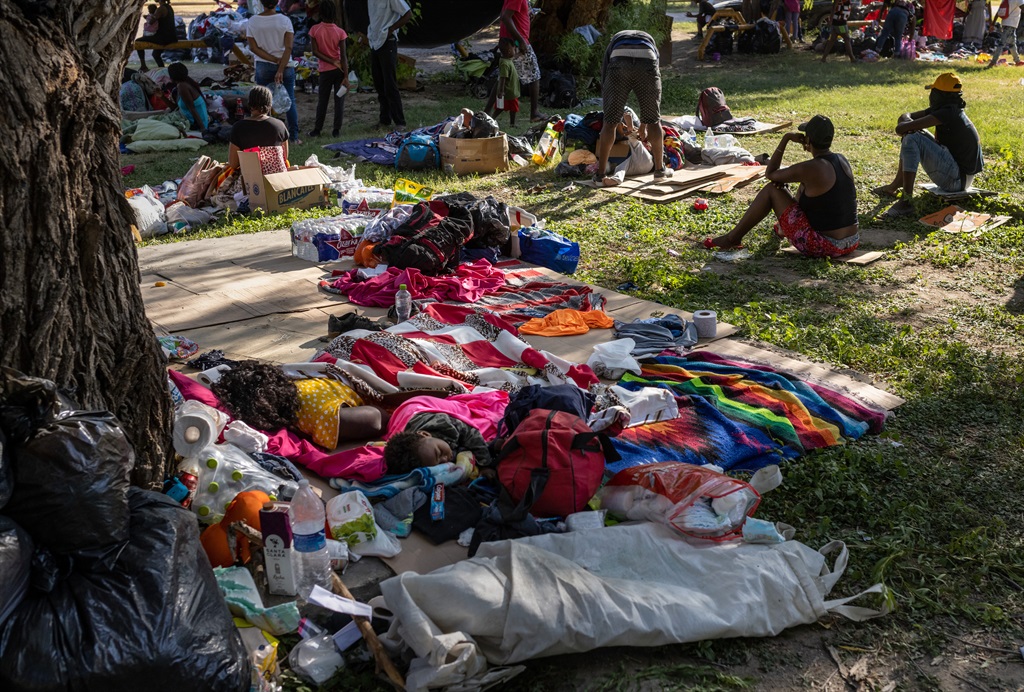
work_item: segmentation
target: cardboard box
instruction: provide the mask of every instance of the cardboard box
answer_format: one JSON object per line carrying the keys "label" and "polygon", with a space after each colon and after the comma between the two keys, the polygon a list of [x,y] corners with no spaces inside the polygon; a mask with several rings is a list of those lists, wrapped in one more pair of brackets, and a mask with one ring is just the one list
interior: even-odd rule
{"label": "cardboard box", "polygon": [[264,542],[264,557],[269,592],[273,594],[292,596],[297,595],[297,586],[293,560],[292,533],[288,512],[289,504],[284,502],[272,502],[264,505],[260,512],[261,531]]}
{"label": "cardboard box", "polygon": [[461,175],[472,173],[488,174],[508,169],[508,142],[505,132],[496,137],[476,139],[457,139],[445,136],[439,136],[439,149],[443,166],[451,166],[456,174]]}
{"label": "cardboard box", "polygon": [[309,208],[328,204],[327,192],[330,181],[319,167],[304,167],[289,171],[264,176],[261,170],[258,153],[254,152],[239,152],[240,167],[246,192],[252,209],[260,208],[268,212],[273,212],[288,208]]}

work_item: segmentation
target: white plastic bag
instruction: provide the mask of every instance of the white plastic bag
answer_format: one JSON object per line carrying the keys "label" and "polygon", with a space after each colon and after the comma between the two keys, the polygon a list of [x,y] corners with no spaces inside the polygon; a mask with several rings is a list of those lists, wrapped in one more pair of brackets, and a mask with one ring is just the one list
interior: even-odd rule
{"label": "white plastic bag", "polygon": [[166,208],[166,220],[170,224],[180,221],[184,222],[189,228],[209,223],[213,218],[212,214],[200,209],[193,209],[183,202],[178,201]]}
{"label": "white plastic bag", "polygon": [[715,134],[713,130],[709,128],[705,136],[704,143],[704,147],[709,148],[731,148],[740,147],[740,142],[734,135],[727,133]]}
{"label": "white plastic bag", "polygon": [[327,520],[331,530],[331,535],[333,539],[347,543],[351,549],[360,544],[369,542],[376,538],[378,531],[374,518],[372,507],[364,494],[358,491],[350,491],[341,494],[329,500],[326,506]]}
{"label": "white plastic bag", "polygon": [[313,154],[308,157],[304,165],[307,167],[315,166],[320,168],[330,179],[334,183],[344,183],[354,181],[356,172],[356,165],[353,163],[349,169],[327,165],[319,161],[317,155]]}
{"label": "white plastic bag", "polygon": [[344,660],[338,651],[331,634],[322,634],[299,642],[289,653],[289,666],[295,673],[320,685],[329,680],[344,664]]}
{"label": "white plastic bag", "polygon": [[283,84],[284,83],[276,83],[272,89],[272,109],[276,115],[285,115],[290,109],[292,104],[292,100]]}
{"label": "white plastic bag", "polygon": [[595,345],[593,352],[586,364],[592,368],[598,377],[608,379],[619,380],[627,371],[637,375],[641,375],[641,368],[639,363],[631,354],[632,349],[637,345],[632,338],[622,338]]}
{"label": "white plastic bag", "polygon": [[150,187],[146,185],[127,199],[135,214],[135,224],[142,238],[146,239],[165,234],[169,231],[164,207]]}

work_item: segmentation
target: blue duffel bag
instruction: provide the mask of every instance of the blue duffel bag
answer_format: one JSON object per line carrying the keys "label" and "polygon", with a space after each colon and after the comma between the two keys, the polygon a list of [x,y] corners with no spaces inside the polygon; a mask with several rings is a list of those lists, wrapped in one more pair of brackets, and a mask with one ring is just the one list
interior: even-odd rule
{"label": "blue duffel bag", "polygon": [[576,271],[580,258],[580,248],[579,244],[562,236],[545,229],[531,228],[518,230],[521,260],[548,268],[563,274],[572,274]]}

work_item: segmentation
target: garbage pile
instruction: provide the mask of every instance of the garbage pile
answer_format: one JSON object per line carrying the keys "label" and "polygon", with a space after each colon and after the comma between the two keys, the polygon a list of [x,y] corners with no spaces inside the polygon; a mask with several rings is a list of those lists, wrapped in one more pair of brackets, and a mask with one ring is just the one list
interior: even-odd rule
{"label": "garbage pile", "polygon": [[117,420],[108,412],[82,411],[50,382],[7,369],[0,371],[0,566],[0,686],[6,690],[76,689],[133,690],[246,690],[252,677],[246,652],[219,591],[207,558],[198,552],[198,533],[193,515],[165,496],[129,486],[129,475],[135,461],[133,450]]}

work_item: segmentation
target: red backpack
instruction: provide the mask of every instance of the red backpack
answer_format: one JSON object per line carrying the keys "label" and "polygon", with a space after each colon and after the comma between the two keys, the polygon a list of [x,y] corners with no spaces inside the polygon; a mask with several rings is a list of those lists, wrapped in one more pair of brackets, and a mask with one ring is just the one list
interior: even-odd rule
{"label": "red backpack", "polygon": [[604,434],[593,432],[583,419],[574,414],[544,409],[534,409],[516,428],[512,435],[501,443],[497,458],[499,480],[514,502],[533,499],[531,513],[538,517],[565,516],[583,510],[599,488],[604,474],[606,460],[616,461],[620,458]]}
{"label": "red backpack", "polygon": [[696,114],[703,125],[707,127],[714,127],[734,118],[726,103],[724,94],[719,87],[710,87],[703,90],[699,95]]}

